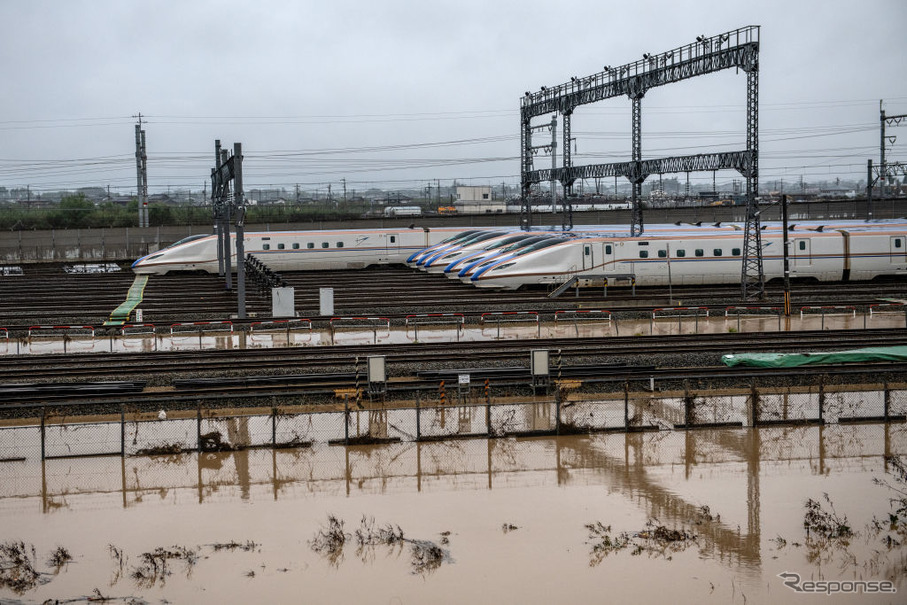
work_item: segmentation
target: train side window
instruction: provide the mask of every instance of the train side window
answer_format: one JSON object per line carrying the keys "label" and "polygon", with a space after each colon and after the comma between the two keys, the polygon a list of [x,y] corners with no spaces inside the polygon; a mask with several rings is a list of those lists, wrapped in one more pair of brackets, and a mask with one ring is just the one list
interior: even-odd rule
{"label": "train side window", "polygon": [[612,252],[613,250],[611,245],[609,244],[605,246],[605,254],[609,254],[608,255],[612,254]]}
{"label": "train side window", "polygon": [[686,253],[684,249],[679,249],[677,250],[676,251],[676,256],[679,258],[684,258]]}
{"label": "train side window", "polygon": [[342,242],[337,242],[336,245],[337,248],[341,248],[344,247],[344,243],[341,241]]}
{"label": "train side window", "polygon": [[695,249],[695,253],[694,253],[696,257],[703,257],[704,255],[704,250],[702,249]]}
{"label": "train side window", "polygon": [[733,248],[732,251],[732,256],[740,256],[741,254],[741,249],[739,248]]}
{"label": "train side window", "polygon": [[322,242],[321,247],[323,248],[327,248],[329,247],[329,243],[327,242]]}
{"label": "train side window", "polygon": [[293,249],[298,249],[300,248],[300,244],[297,242],[298,243],[293,243],[292,246]]}
{"label": "train side window", "polygon": [[723,254],[723,250],[718,248],[714,248],[716,249],[713,249],[713,256],[718,257],[722,256]]}
{"label": "train side window", "polygon": [[391,235],[389,239],[390,239],[390,243],[396,243],[396,236],[392,235]]}
{"label": "train side window", "polygon": [[314,243],[312,242],[308,242],[306,247],[308,248],[306,249],[313,249],[314,247]]}
{"label": "train side window", "polygon": [[798,242],[799,251],[800,250],[806,250],[806,241],[802,240]]}
{"label": "train side window", "polygon": [[270,244],[265,243],[264,245],[263,243],[263,250],[269,250],[270,248]]}
{"label": "train side window", "polygon": [[660,258],[666,258],[667,256],[667,251],[665,250],[659,250],[657,251],[659,259]]}
{"label": "train side window", "polygon": [[648,250],[640,250],[639,253],[639,257],[642,258],[648,258]]}
{"label": "train side window", "polygon": [[285,249],[285,244],[283,243],[278,243],[277,246],[278,249],[281,250]]}
{"label": "train side window", "polygon": [[899,238],[895,238],[894,241],[894,247],[897,248],[901,248],[903,244],[903,240]]}

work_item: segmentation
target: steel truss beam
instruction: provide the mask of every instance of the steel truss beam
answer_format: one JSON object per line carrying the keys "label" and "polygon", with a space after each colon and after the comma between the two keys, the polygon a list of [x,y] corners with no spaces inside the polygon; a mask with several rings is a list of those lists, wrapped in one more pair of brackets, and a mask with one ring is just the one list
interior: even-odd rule
{"label": "steel truss beam", "polygon": [[551,113],[567,113],[579,106],[625,95],[631,98],[641,97],[648,89],[731,68],[739,68],[747,70],[756,64],[759,48],[759,26],[750,26],[701,40],[657,55],[646,55],[644,59],[618,67],[609,69],[584,78],[573,78],[570,82],[524,95],[521,104],[521,116],[523,120]]}
{"label": "steel truss beam", "polygon": [[[754,162],[750,151],[734,151],[663,158],[602,164],[575,166],[555,169],[553,178],[563,183],[572,183],[579,179],[587,179],[620,176],[630,180],[642,182],[651,174],[661,174],[729,169],[735,169],[745,175]],[[530,184],[549,181],[552,177],[550,168],[530,171],[525,177]]]}

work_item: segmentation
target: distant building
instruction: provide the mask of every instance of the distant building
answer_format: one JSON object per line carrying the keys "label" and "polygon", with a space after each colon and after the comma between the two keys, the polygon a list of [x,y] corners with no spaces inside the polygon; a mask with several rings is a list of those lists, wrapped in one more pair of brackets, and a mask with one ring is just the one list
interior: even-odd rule
{"label": "distant building", "polygon": [[506,209],[506,200],[492,200],[492,188],[489,186],[457,186],[456,191],[456,199],[454,205],[459,213],[489,213],[504,212]]}

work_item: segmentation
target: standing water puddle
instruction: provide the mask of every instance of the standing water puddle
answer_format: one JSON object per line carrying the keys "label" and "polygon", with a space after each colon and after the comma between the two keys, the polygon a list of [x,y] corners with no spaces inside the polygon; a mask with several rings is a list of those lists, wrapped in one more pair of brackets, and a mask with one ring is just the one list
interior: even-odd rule
{"label": "standing water puddle", "polygon": [[[588,436],[482,439],[357,446],[315,445],[305,448],[149,456],[14,460],[0,463],[0,543],[21,542],[38,575],[34,586],[0,586],[0,602],[42,602],[47,599],[114,598],[119,602],[180,603],[292,602],[321,603],[549,603],[553,602],[716,603],[800,602],[805,582],[824,581],[823,590],[837,592],[821,602],[903,602],[907,564],[904,529],[890,528],[891,499],[907,489],[891,456],[907,456],[907,425],[901,423],[614,433]],[[828,534],[814,522],[808,537],[804,524],[807,500],[815,502],[826,523],[845,522],[851,535]],[[48,560],[62,546],[73,559],[58,565]],[[864,594],[880,587],[897,593]]]}

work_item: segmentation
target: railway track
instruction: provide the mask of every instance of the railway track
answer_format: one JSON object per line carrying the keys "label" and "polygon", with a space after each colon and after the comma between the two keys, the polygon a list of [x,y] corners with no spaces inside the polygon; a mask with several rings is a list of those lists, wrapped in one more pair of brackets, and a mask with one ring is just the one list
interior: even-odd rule
{"label": "railway track", "polygon": [[[366,387],[355,373],[337,373],[303,377],[273,377],[267,381],[232,380],[190,381],[172,389],[140,390],[141,383],[129,382],[113,387],[103,384],[87,388],[58,389],[54,392],[33,392],[27,396],[8,399],[0,388],[0,416],[43,406],[78,406],[77,414],[90,413],[99,406],[126,405],[133,409],[216,407],[272,407],[280,405],[322,405],[331,401],[355,401],[358,384],[362,398],[369,399]],[[564,366],[558,379],[573,382],[573,389],[590,385],[595,393],[620,391],[626,386],[636,390],[645,389],[651,384],[678,389],[690,384],[694,389],[719,385],[730,386],[786,380],[795,385],[803,375],[802,368],[782,370],[762,368],[711,366],[701,367],[603,366]],[[472,368],[472,398],[479,398],[487,383],[495,396],[532,392],[530,370],[525,367],[513,367],[502,373],[496,368]],[[390,380],[385,386],[386,397],[400,399],[439,398],[444,379],[448,378],[448,398],[457,398],[456,380],[450,373],[443,372],[433,376],[411,376]],[[861,363],[833,368],[835,375],[860,381],[872,380],[878,382],[907,374],[907,363]]]}
{"label": "railway track", "polygon": [[109,379],[151,379],[160,384],[169,384],[172,378],[269,374],[315,374],[338,370],[349,371],[358,357],[363,364],[369,355],[384,355],[389,367],[397,366],[413,370],[462,366],[467,359],[469,364],[502,366],[526,363],[530,349],[547,349],[571,365],[590,360],[615,363],[623,359],[657,356],[691,360],[697,357],[711,357],[717,364],[717,356],[727,353],[752,352],[784,352],[852,348],[903,344],[906,338],[904,329],[881,330],[698,334],[674,336],[631,336],[623,337],[542,339],[448,343],[428,347],[419,344],[355,345],[207,351],[202,355],[195,351],[170,352],[67,355],[39,355],[23,357],[0,357],[0,383],[74,381]]}
{"label": "railway track", "polygon": [[[283,275],[296,292],[296,307],[301,316],[317,316],[320,287],[334,287],[335,314],[340,315],[379,315],[397,317],[410,314],[446,311],[476,316],[484,312],[506,309],[545,311],[583,307],[603,307],[612,310],[630,309],[644,311],[659,306],[668,306],[669,299],[690,306],[713,304],[742,304],[739,286],[654,288],[639,286],[634,294],[629,288],[610,288],[606,298],[601,288],[586,288],[576,292],[571,290],[552,300],[545,289],[500,292],[477,289],[459,282],[401,267],[375,267],[366,270],[293,272]],[[134,276],[131,271],[97,274],[65,274],[58,265],[56,272],[47,266],[35,274],[0,279],[0,327],[20,332],[32,325],[45,324],[51,325],[70,324],[101,325],[123,300]],[[160,323],[228,319],[236,310],[235,292],[226,291],[221,277],[205,274],[178,274],[150,277],[141,306],[145,320]],[[888,282],[854,282],[831,290],[827,284],[796,284],[793,289],[793,305],[838,304],[863,306],[889,299],[907,300],[907,281]],[[247,292],[247,310],[253,319],[270,316],[270,295],[250,287]],[[777,305],[781,298],[781,288],[769,283],[766,299]]]}

